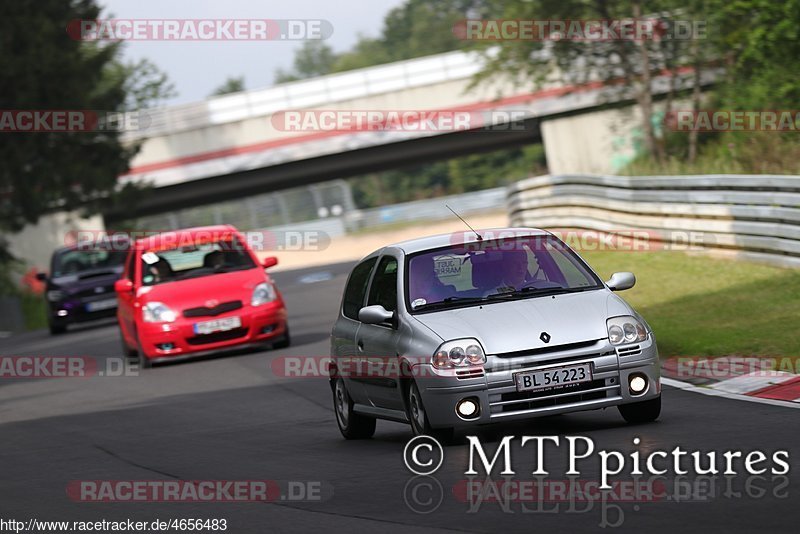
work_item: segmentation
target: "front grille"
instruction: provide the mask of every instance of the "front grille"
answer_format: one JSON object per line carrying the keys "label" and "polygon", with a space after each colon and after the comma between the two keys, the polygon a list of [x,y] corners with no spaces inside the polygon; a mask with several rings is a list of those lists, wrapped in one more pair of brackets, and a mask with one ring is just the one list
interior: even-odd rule
{"label": "front grille", "polygon": [[85,289],[77,292],[70,295],[70,297],[80,299],[85,299],[93,297],[98,297],[98,300],[105,298],[115,297],[116,295],[112,287],[104,287],[100,288],[104,291],[99,292],[93,287],[91,288]]}
{"label": "front grille", "polygon": [[248,332],[248,328],[239,328],[231,330],[209,334],[200,335],[189,338],[185,341],[192,345],[198,345],[214,343],[230,340],[245,336]]}
{"label": "front grille", "polygon": [[540,348],[538,349],[529,349],[518,351],[493,354],[499,358],[513,358],[540,355],[579,349],[593,346],[597,343],[597,339],[590,341],[586,341]]}
{"label": "front grille", "polygon": [[456,371],[456,375],[457,379],[480,378],[484,376],[484,372],[482,368],[473,368],[475,369],[462,370]]}
{"label": "front grille", "polygon": [[609,394],[619,395],[619,384],[606,385],[606,379],[597,379],[592,381],[560,388],[541,391],[525,391],[521,392],[513,391],[494,396],[490,401],[490,408],[492,413],[502,413],[538,409],[549,407],[607,398]]}
{"label": "front grille", "polygon": [[631,346],[625,347],[618,349],[618,355],[621,357],[631,356],[635,356],[641,354],[641,349],[639,345],[635,345]]}
{"label": "front grille", "polygon": [[223,313],[239,309],[243,307],[242,301],[236,300],[238,301],[230,301],[221,303],[213,307],[197,307],[183,310],[184,317],[188,317],[216,316]]}

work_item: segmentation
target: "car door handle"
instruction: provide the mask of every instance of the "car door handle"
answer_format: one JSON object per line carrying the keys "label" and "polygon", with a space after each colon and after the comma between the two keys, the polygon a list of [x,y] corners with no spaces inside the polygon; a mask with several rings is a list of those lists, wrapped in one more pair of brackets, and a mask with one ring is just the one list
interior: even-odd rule
{"label": "car door handle", "polygon": [[363,340],[360,340],[360,338],[357,342],[357,347],[359,351],[363,351],[364,349],[364,345]]}

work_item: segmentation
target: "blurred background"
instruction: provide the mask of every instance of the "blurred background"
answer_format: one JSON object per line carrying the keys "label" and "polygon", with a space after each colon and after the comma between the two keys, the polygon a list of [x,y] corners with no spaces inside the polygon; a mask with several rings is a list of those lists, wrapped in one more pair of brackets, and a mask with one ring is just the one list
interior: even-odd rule
{"label": "blurred background", "polygon": [[[385,243],[424,234],[464,229],[444,205],[448,204],[477,227],[519,225],[581,230],[576,247],[603,277],[620,270],[634,271],[643,282],[630,292],[630,301],[654,324],[664,355],[792,355],[800,344],[793,321],[800,311],[800,140],[797,135],[800,0],[677,1],[477,0],[305,1],[282,5],[240,0],[155,3],[120,0],[43,0],[4,3],[0,8],[0,98],[4,112],[0,150],[0,330],[6,334],[45,327],[43,284],[36,274],[50,271],[50,254],[77,232],[156,231],[215,224],[233,224],[242,230],[323,234],[325,246],[274,250],[284,270],[354,260]],[[226,40],[77,38],[68,30],[72,21],[160,19],[164,20],[273,19],[298,21],[305,30],[296,38]],[[344,116],[360,111],[405,111],[467,112],[475,120],[470,129],[287,127],[287,111],[334,111]],[[526,39],[496,21],[628,21],[647,20],[651,31],[642,39],[592,38],[563,31]],[[18,131],[18,111],[91,110],[95,114],[126,113],[122,126],[79,131]],[[713,114],[781,112],[782,128],[701,122]],[[600,234],[623,234],[638,230],[649,232],[646,247],[604,246]],[[331,32],[314,34],[308,21],[322,21]],[[675,120],[682,112],[692,119],[685,129]]]}

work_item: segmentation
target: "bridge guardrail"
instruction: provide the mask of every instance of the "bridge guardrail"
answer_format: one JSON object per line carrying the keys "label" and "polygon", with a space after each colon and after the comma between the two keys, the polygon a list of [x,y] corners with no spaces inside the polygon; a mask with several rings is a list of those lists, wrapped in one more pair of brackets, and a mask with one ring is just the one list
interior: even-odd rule
{"label": "bridge guardrail", "polygon": [[618,233],[640,230],[652,232],[655,239],[676,243],[690,231],[694,236],[693,248],[786,267],[800,268],[800,176],[748,175],[657,176],[639,177],[577,175],[546,175],[526,179],[511,185],[507,191],[507,202],[511,224],[548,228],[590,230],[605,233]]}

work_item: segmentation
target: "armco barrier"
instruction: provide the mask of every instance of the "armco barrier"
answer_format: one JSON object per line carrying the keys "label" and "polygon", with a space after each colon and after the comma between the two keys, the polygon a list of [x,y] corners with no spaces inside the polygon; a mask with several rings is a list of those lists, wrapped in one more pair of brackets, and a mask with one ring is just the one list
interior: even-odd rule
{"label": "armco barrier", "polygon": [[788,267],[800,268],[800,176],[748,175],[655,176],[641,177],[579,175],[546,175],[526,179],[511,185],[506,193],[510,220],[513,225],[549,228],[571,228],[613,233],[628,230],[650,231],[668,241],[674,236],[685,236],[688,231],[699,238],[698,242],[705,251]]}

